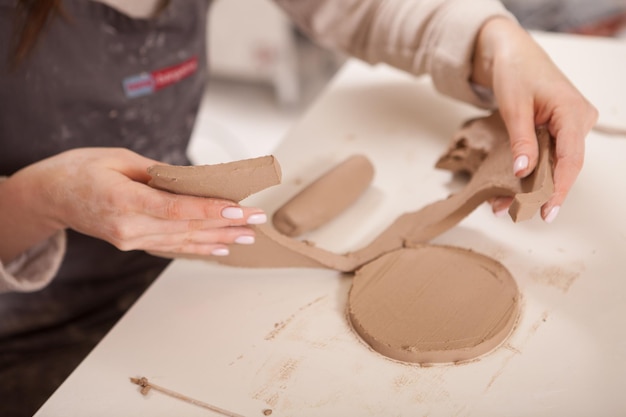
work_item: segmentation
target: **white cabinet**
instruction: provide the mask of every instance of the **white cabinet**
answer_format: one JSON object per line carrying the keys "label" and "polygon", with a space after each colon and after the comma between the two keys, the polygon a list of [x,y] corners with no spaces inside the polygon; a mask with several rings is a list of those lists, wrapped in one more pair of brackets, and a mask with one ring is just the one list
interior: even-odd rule
{"label": "white cabinet", "polygon": [[212,76],[270,83],[274,86],[280,104],[293,104],[299,101],[299,89],[296,36],[289,18],[271,0],[215,0],[209,16],[208,42],[209,46],[209,64]]}

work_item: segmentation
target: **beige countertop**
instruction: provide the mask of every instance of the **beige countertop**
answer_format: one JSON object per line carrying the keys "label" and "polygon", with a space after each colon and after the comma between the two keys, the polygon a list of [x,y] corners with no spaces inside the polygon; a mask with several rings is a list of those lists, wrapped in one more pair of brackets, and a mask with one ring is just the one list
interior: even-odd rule
{"label": "beige countertop", "polygon": [[[516,225],[508,218],[495,218],[484,204],[459,224],[433,241],[474,250],[501,261],[515,277],[522,295],[522,312],[517,326],[505,344],[474,363],[425,367],[394,362],[370,350],[351,330],[344,310],[352,276],[317,269],[250,269],[229,267],[202,261],[176,260],[35,415],[41,416],[197,416],[218,414],[153,391],[144,397],[128,378],[144,376],[156,384],[244,416],[263,416],[262,410],[272,409],[272,416],[557,416],[620,415],[626,410],[626,261],[626,137],[593,132],[588,136],[585,166],[558,218],[549,226],[537,218]],[[462,186],[448,174],[433,167],[462,121],[481,112],[435,93],[428,78],[416,79],[384,66],[372,67],[350,60],[286,137],[275,153],[283,168],[283,183],[243,201],[273,211],[304,185],[352,153],[365,153],[377,169],[373,184],[356,205],[307,238],[328,249],[341,252],[364,246],[404,211],[413,211],[448,195]],[[626,128],[626,42],[559,35],[534,34],[555,60],[600,110],[602,124]]]}

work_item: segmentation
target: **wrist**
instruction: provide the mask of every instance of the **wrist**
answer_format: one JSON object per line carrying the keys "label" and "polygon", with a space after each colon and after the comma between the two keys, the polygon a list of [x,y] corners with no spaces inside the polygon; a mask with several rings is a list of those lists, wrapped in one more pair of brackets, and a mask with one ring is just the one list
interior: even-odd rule
{"label": "wrist", "polygon": [[519,36],[516,32],[525,32],[516,22],[508,18],[500,16],[496,16],[486,21],[480,29],[476,38],[472,60],[472,73],[470,81],[482,87],[493,89],[493,77],[495,61],[496,57],[506,52],[507,44],[514,41],[514,37]]}
{"label": "wrist", "polygon": [[0,259],[4,263],[11,261],[27,250],[65,228],[49,214],[52,205],[45,201],[46,190],[38,186],[36,176],[30,174],[27,168],[0,182],[0,229],[2,233],[2,239],[0,239]]}

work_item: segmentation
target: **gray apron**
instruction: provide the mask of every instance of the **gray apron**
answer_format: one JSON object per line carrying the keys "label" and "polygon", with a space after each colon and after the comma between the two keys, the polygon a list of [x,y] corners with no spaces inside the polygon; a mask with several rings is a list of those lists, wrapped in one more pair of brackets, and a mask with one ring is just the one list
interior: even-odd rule
{"label": "gray apron", "polygon": [[[9,71],[6,58],[10,56],[15,0],[0,0],[0,130],[0,175],[8,176],[24,166],[68,149],[80,147],[124,147],[151,158],[173,164],[187,164],[186,149],[203,92],[206,75],[206,17],[209,0],[172,1],[154,20],[133,19],[105,5],[88,0],[66,0],[62,1],[67,20],[56,16],[44,30],[31,54],[15,71]],[[148,255],[141,251],[122,252],[105,242],[69,231],[67,253],[58,275],[47,288],[33,293],[0,295],[0,416],[31,416],[165,267],[168,261]]]}

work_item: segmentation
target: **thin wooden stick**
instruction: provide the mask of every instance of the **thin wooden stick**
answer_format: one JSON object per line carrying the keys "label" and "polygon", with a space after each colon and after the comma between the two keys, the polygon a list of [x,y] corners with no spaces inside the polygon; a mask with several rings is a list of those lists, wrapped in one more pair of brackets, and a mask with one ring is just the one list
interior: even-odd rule
{"label": "thin wooden stick", "polygon": [[143,377],[139,378],[130,377],[130,381],[135,384],[141,386],[141,395],[147,395],[151,388],[153,389],[175,398],[188,402],[197,406],[202,407],[229,417],[245,417],[243,416],[220,408],[212,405],[186,396],[176,392],[149,382],[147,378]]}
{"label": "thin wooden stick", "polygon": [[602,133],[612,135],[626,135],[626,128],[617,126],[613,126],[609,124],[603,124],[597,123],[593,128],[593,130]]}

